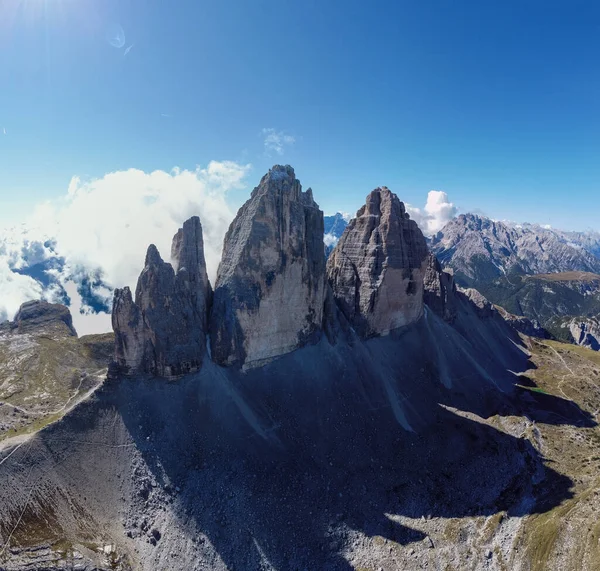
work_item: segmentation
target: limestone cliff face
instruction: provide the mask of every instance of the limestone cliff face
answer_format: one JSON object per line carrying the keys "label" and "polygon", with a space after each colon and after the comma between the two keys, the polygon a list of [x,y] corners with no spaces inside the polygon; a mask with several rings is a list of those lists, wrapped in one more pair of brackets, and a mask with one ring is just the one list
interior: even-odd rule
{"label": "limestone cliff face", "polygon": [[600,351],[600,318],[588,317],[584,317],[582,318],[574,318],[564,323],[563,326],[568,328],[573,340],[576,344],[596,351]]}
{"label": "limestone cliff face", "polygon": [[311,190],[303,191],[292,167],[276,165],[262,179],[247,202],[240,208],[225,237],[222,258],[215,287],[213,307],[210,322],[211,351],[213,359],[221,365],[252,366],[291,351],[317,338],[321,330],[325,295],[325,265],[323,235],[323,214],[313,199]]}
{"label": "limestone cliff face", "polygon": [[457,309],[456,288],[453,275],[451,271],[443,270],[438,260],[433,254],[429,253],[427,260],[427,264],[424,276],[424,303],[439,316],[449,323],[453,322],[456,316]]}
{"label": "limestone cliff face", "polygon": [[206,351],[207,314],[211,291],[206,271],[203,249],[202,229],[198,217],[194,217],[185,222],[173,239],[172,254],[175,267],[163,261],[156,247],[152,245],[148,248],[144,268],[138,280],[134,301],[128,287],[115,291],[112,319],[115,333],[115,359],[118,365],[130,373],[145,372],[170,378],[198,370]]}
{"label": "limestone cliff face", "polygon": [[327,264],[327,276],[332,287],[335,299],[340,309],[359,335],[366,337],[385,335],[393,330],[417,321],[423,313],[423,279],[427,264],[428,251],[425,240],[416,223],[410,219],[398,197],[385,186],[374,190],[370,193],[365,204],[350,223],[329,258]]}

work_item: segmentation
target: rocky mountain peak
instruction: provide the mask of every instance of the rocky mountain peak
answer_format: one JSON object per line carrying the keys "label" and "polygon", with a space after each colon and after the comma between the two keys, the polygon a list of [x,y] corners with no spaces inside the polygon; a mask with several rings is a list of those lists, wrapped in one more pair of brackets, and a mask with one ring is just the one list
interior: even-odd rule
{"label": "rocky mountain peak", "polygon": [[184,223],[173,239],[172,250],[176,272],[171,264],[164,261],[155,245],[150,245],[147,251],[144,268],[139,277],[134,301],[129,287],[115,290],[112,319],[115,333],[115,361],[127,373],[145,372],[169,378],[199,370],[206,350],[207,313],[211,292],[207,276],[203,247],[202,228],[198,217],[193,217]]}
{"label": "rocky mountain peak", "polygon": [[145,260],[145,267],[158,267],[165,263],[164,262],[157,248],[154,244],[150,244],[147,250]]}
{"label": "rocky mountain peak", "polygon": [[9,330],[19,333],[39,333],[44,330],[53,332],[59,334],[71,336],[78,336],[74,328],[70,311],[67,307],[61,304],[55,304],[40,300],[34,300],[23,303],[20,307],[13,321],[1,325]]}
{"label": "rocky mountain peak", "polygon": [[201,223],[198,216],[194,216],[185,221],[182,228],[178,230],[172,241],[171,256],[171,261],[175,272],[182,267],[187,268],[189,272],[195,274],[205,266],[204,253],[204,248]]}
{"label": "rocky mountain peak", "polygon": [[310,189],[304,193],[292,167],[275,165],[261,180],[248,201],[240,208],[225,237],[221,262],[219,267],[210,326],[212,355],[216,362],[226,365],[250,366],[296,349],[318,336],[321,330],[325,290],[325,267],[323,237],[323,214],[314,200]]}
{"label": "rocky mountain peak", "polygon": [[358,333],[363,336],[385,335],[392,330],[419,320],[423,310],[423,278],[427,263],[428,250],[425,239],[417,225],[407,214],[404,204],[386,187],[375,188],[367,197],[365,205],[358,211],[355,218],[351,220],[327,262],[327,273],[336,301],[342,312]]}

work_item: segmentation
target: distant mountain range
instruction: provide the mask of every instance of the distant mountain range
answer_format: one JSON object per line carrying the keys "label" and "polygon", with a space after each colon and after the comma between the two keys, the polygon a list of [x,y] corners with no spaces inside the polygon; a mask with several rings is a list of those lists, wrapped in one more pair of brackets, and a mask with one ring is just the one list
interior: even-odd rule
{"label": "distant mountain range", "polygon": [[555,337],[595,348],[597,327],[594,322],[600,315],[600,232],[567,232],[532,224],[518,224],[496,221],[474,214],[462,214],[451,221],[431,239],[430,246],[444,267],[452,268],[457,283],[464,287],[475,287],[491,301],[511,312],[538,321]]}
{"label": "distant mountain range", "polygon": [[341,237],[348,224],[350,217],[350,215],[339,212],[333,215],[324,216],[324,240],[326,247],[326,255],[329,256],[329,255]]}
{"label": "distant mountain range", "polygon": [[534,225],[515,225],[496,221],[474,214],[462,214],[451,221],[431,239],[431,247],[443,264],[454,269],[457,282],[467,287],[477,287],[494,279],[504,276],[576,271],[600,273],[600,259],[596,256],[600,248],[600,235],[579,233],[567,233]]}

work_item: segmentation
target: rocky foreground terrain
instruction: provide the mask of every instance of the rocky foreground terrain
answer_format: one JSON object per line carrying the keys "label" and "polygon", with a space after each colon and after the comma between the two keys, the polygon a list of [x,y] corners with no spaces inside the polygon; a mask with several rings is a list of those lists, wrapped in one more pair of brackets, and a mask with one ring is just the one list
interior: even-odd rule
{"label": "rocky foreground terrain", "polygon": [[112,335],[90,335],[78,338],[68,309],[61,305],[42,302],[28,302],[22,306],[14,321],[0,324],[0,447],[9,441],[18,440],[29,433],[60,417],[97,387],[103,380],[112,357],[114,343]]}
{"label": "rocky foreground terrain", "polygon": [[474,289],[461,289],[428,251],[423,237],[397,197],[385,187],[373,190],[325,263],[322,241],[324,219],[310,191],[303,192],[291,166],[275,166],[260,182],[231,225],[214,289],[205,277],[201,222],[191,218],[174,238],[171,263],[150,245],[135,294],[118,289],[114,303],[115,353],[107,380],[68,413],[27,439],[2,447],[0,458],[0,568],[8,570],[109,569],[361,570],[432,569],[500,570],[593,569],[599,567],[599,455],[600,367],[598,353],[576,346],[529,338],[518,332],[534,325],[500,310]]}

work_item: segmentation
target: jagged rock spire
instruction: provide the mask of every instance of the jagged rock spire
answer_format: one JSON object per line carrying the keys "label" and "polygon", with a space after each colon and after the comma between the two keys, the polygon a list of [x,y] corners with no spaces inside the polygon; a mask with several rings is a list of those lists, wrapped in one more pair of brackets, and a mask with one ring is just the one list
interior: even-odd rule
{"label": "jagged rock spire", "polygon": [[199,369],[206,351],[207,314],[211,291],[207,276],[203,248],[202,228],[198,217],[193,217],[185,222],[173,239],[172,252],[176,269],[170,264],[163,261],[155,245],[150,245],[146,255],[145,266],[138,280],[134,301],[129,288],[117,289],[114,296],[112,320],[115,333],[115,359],[118,365],[130,373],[145,372],[170,378]]}
{"label": "jagged rock spire", "polygon": [[364,337],[387,334],[392,330],[410,324],[421,317],[423,309],[423,278],[427,262],[428,249],[424,238],[416,223],[407,214],[403,203],[386,186],[374,190],[369,194],[364,205],[349,224],[327,261],[327,275],[339,308],[357,332]]}
{"label": "jagged rock spire", "polygon": [[452,271],[442,269],[441,265],[433,253],[428,253],[427,265],[424,277],[424,303],[435,313],[446,321],[451,322],[455,319],[457,310],[456,287]]}
{"label": "jagged rock spire", "polygon": [[323,214],[313,199],[311,190],[303,191],[292,167],[275,165],[262,179],[247,202],[240,208],[225,237],[222,258],[219,268],[210,323],[212,357],[218,364],[242,366],[254,365],[291,351],[318,337],[322,324],[325,290],[325,266],[323,236]]}

